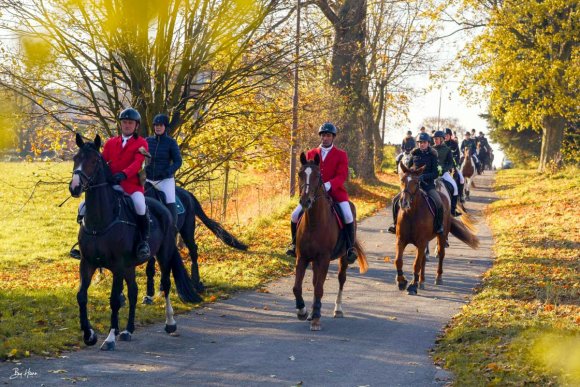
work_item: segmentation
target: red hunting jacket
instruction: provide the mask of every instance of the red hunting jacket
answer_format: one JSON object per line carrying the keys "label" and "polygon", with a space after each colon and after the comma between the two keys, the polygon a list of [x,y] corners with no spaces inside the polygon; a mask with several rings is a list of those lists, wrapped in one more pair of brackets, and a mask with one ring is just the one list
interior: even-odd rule
{"label": "red hunting jacket", "polygon": [[330,182],[331,186],[329,193],[335,202],[342,202],[350,200],[344,185],[349,173],[348,166],[348,158],[346,152],[334,146],[323,161],[320,147],[309,150],[306,155],[309,160],[314,158],[317,153],[321,159],[320,167],[323,183]]}
{"label": "red hunting jacket", "polygon": [[120,185],[126,193],[130,195],[136,192],[140,192],[144,193],[144,189],[141,185],[139,181],[138,173],[141,168],[145,157],[137,150],[142,146],[148,151],[148,145],[146,141],[143,137],[131,137],[127,142],[124,148],[122,146],[122,136],[118,136],[109,139],[105,144],[102,154],[103,158],[107,161],[113,174],[123,172],[127,176],[126,180],[121,181]]}

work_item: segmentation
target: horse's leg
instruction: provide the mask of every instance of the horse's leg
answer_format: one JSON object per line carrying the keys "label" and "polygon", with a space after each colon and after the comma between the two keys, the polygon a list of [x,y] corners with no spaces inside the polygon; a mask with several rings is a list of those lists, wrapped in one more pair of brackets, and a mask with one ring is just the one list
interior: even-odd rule
{"label": "horse's leg", "polygon": [[323,295],[323,290],[324,284],[328,271],[330,261],[330,257],[325,257],[318,260],[313,260],[313,278],[315,278],[314,293],[314,301],[312,307],[312,319],[310,325],[310,331],[320,331],[321,329],[320,321],[321,315],[321,302]]}
{"label": "horse's leg", "polygon": [[403,255],[406,244],[404,244],[397,239],[396,249],[396,253],[395,262],[394,262],[397,272],[396,282],[397,282],[399,290],[404,291],[407,287],[408,282],[403,274]]}
{"label": "horse's leg", "polygon": [[127,284],[129,304],[129,314],[126,329],[120,333],[119,338],[122,341],[131,341],[135,326],[134,322],[135,318],[135,312],[137,301],[138,292],[138,288],[135,276],[135,267],[126,269],[125,274],[125,280]]}
{"label": "horse's leg", "polygon": [[188,249],[191,260],[191,280],[194,287],[198,293],[202,293],[205,289],[203,283],[200,279],[199,269],[198,262],[198,249],[197,245],[195,241],[195,217],[193,216],[191,217],[186,217],[184,224],[180,230],[180,234],[185,244]]}
{"label": "horse's leg", "polygon": [[438,255],[438,265],[436,277],[435,281],[435,285],[442,285],[443,262],[445,255],[445,242],[447,235],[444,237],[442,236],[438,236],[437,240],[438,252],[437,257]]}
{"label": "horse's leg", "polygon": [[429,244],[427,244],[425,251],[425,257],[426,261],[429,261],[430,255]]}
{"label": "horse's leg", "polygon": [[295,281],[293,289],[293,294],[294,292],[296,302],[297,316],[299,320],[303,321],[307,319],[308,313],[307,309],[305,308],[305,304],[304,300],[302,296],[302,285],[308,263],[305,259],[302,259],[298,256],[296,260],[295,277]]}
{"label": "horse's leg", "polygon": [[155,274],[155,258],[151,257],[147,263],[146,269],[147,283],[147,294],[143,298],[142,304],[150,305],[153,304],[153,299],[155,292],[154,278]]}
{"label": "horse's leg", "polygon": [[336,298],[335,305],[334,314],[334,318],[343,318],[344,316],[342,309],[342,296],[344,285],[346,281],[348,264],[346,262],[342,257],[339,261],[339,274],[338,272],[339,290]]}
{"label": "horse's leg", "polygon": [[169,295],[171,287],[170,275],[170,271],[169,267],[161,269],[161,289],[164,295],[165,299],[165,311],[166,317],[165,328],[164,328],[167,333],[172,333],[176,331],[177,327],[176,322],[174,318],[174,311],[172,307]]}
{"label": "horse's leg", "polygon": [[88,289],[91,283],[92,278],[96,269],[85,260],[81,258],[80,267],[80,287],[77,296],[77,301],[79,306],[80,322],[80,327],[83,332],[83,340],[86,345],[90,346],[95,345],[98,339],[97,335],[92,328],[88,318],[87,308],[88,296]]}
{"label": "horse's leg", "polygon": [[113,281],[111,293],[110,297],[111,319],[110,331],[108,336],[103,343],[100,348],[102,350],[115,350],[116,341],[116,336],[119,332],[119,320],[118,322],[119,310],[121,305],[119,295],[122,289],[124,276],[119,270],[113,270]]}
{"label": "horse's leg", "polygon": [[417,251],[413,266],[413,280],[407,289],[409,295],[416,295],[419,284],[419,280],[420,272],[422,268],[425,257],[425,246],[428,242],[419,243],[417,247]]}

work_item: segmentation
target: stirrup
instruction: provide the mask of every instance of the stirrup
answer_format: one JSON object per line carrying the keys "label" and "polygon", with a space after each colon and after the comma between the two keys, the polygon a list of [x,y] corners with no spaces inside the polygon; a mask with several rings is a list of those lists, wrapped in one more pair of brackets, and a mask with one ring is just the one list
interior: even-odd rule
{"label": "stirrup", "polygon": [[150,249],[148,242],[144,241],[143,241],[138,245],[137,252],[137,258],[140,260],[144,260],[150,258],[151,254]]}
{"label": "stirrup", "polygon": [[296,257],[296,253],[295,251],[296,247],[295,244],[291,244],[286,253],[287,256]]}
{"label": "stirrup", "polygon": [[355,250],[354,247],[350,247],[347,251],[346,255],[346,259],[348,263],[349,264],[353,264],[355,263],[357,259],[357,255]]}

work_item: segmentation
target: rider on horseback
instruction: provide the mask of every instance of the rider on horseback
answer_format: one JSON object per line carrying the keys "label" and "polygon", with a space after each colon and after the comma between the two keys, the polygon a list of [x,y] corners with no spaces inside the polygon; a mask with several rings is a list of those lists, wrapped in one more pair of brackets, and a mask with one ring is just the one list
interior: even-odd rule
{"label": "rider on horseback", "polygon": [[463,193],[465,181],[463,176],[460,170],[460,154],[458,142],[456,140],[454,134],[450,128],[446,128],[445,133],[445,144],[450,148],[454,162],[455,171],[456,175],[456,182],[458,182],[459,199],[462,203],[464,202]]}
{"label": "rider on horseback", "polygon": [[[354,247],[355,239],[355,231],[354,218],[349,203],[348,195],[345,189],[344,184],[348,176],[348,160],[347,153],[333,145],[333,141],[337,134],[337,128],[332,123],[326,122],[320,127],[318,132],[321,140],[320,146],[306,152],[307,159],[313,159],[317,153],[320,157],[320,168],[324,189],[339,206],[343,216],[344,225],[348,236],[347,241],[347,260],[349,264],[355,263],[357,257]],[[295,257],[297,224],[303,209],[299,203],[291,217],[291,227],[292,243],[286,254]]]}
{"label": "rider on horseback", "polygon": [[[436,209],[434,224],[435,229],[437,234],[443,234],[443,204],[439,194],[435,189],[434,179],[438,177],[439,173],[438,168],[438,159],[437,152],[429,146],[430,140],[430,136],[425,133],[420,133],[417,137],[418,148],[414,149],[411,153],[412,157],[409,167],[419,168],[425,166],[423,173],[419,176],[422,188],[434,202]],[[396,226],[399,208],[399,201],[400,193],[393,198],[393,217],[394,223],[389,227],[388,232],[392,233],[396,233]]]}
{"label": "rider on horseback", "polygon": [[[475,161],[475,163],[476,169],[479,165],[479,159],[477,158],[476,151],[476,143],[475,139],[471,138],[471,134],[468,130],[465,134],[465,138],[462,142],[460,147],[461,153],[463,155],[465,147],[469,149],[469,154]],[[462,156],[461,155],[460,164],[463,164],[463,161],[464,157]]]}
{"label": "rider on horseback", "polygon": [[177,227],[178,216],[177,212],[174,174],[181,166],[182,160],[179,148],[176,141],[168,135],[167,131],[169,127],[169,117],[164,114],[159,114],[154,117],[153,124],[156,135],[146,138],[151,155],[151,159],[149,164],[146,168],[147,180],[157,190],[164,192],[167,207],[170,211],[172,215],[175,227]]}
{"label": "rider on horseback", "polygon": [[140,233],[140,242],[137,248],[137,257],[140,259],[145,259],[150,256],[150,250],[148,242],[150,231],[150,223],[144,196],[144,189],[139,180],[138,174],[142,167],[145,156],[138,150],[142,147],[148,151],[148,145],[146,140],[138,135],[137,130],[140,124],[141,117],[138,111],[132,108],[127,108],[120,113],[119,118],[121,125],[121,135],[116,137],[111,138],[105,143],[102,155],[103,158],[109,165],[112,175],[111,183],[115,185],[119,185],[126,194],[130,196],[133,202],[136,214],[137,225]]}
{"label": "rider on horseback", "polygon": [[451,196],[451,213],[454,217],[459,215],[456,210],[458,195],[458,188],[456,182],[451,176],[449,172],[456,167],[455,165],[451,150],[444,142],[445,133],[442,131],[437,131],[434,135],[434,140],[435,144],[434,148],[437,152],[438,156],[438,163],[441,170],[441,174],[443,179],[452,185],[453,189],[453,192]]}
{"label": "rider on horseback", "polygon": [[407,136],[403,139],[401,147],[401,152],[396,158],[396,168],[402,159],[404,155],[409,153],[416,147],[416,143],[411,131],[407,131]]}

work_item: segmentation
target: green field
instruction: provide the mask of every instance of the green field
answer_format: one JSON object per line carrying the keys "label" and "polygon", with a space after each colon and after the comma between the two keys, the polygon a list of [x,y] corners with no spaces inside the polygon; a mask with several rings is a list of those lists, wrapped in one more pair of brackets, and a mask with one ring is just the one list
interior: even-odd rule
{"label": "green field", "polygon": [[[33,354],[52,356],[62,350],[78,348],[81,344],[76,297],[78,282],[78,261],[68,257],[68,253],[77,236],[76,211],[80,199],[70,199],[61,207],[57,206],[68,197],[68,185],[71,175],[72,163],[0,163],[0,212],[3,216],[0,231],[0,359],[16,358]],[[259,183],[264,180],[249,173],[236,179],[239,183],[231,185],[231,195],[224,224],[231,232],[250,245],[250,252],[239,252],[225,246],[202,225],[196,230],[201,276],[209,290],[204,296],[206,303],[227,297],[234,291],[258,288],[267,281],[292,272],[294,263],[283,254],[289,241],[288,218],[298,199],[291,199],[275,184]],[[349,182],[349,189],[357,206],[359,219],[372,213],[380,206],[386,205],[386,198],[392,197],[395,189],[393,176],[382,176],[383,181],[372,186]],[[111,286],[111,275],[106,271],[97,274],[89,290],[89,314],[92,324],[99,333],[107,332],[109,324],[109,294]],[[157,298],[153,306],[137,305],[136,326],[164,320],[163,299]],[[208,193],[217,191],[218,183],[214,183],[214,188],[199,185],[195,191],[209,215],[220,220],[219,193],[212,198]],[[139,299],[144,295],[145,284],[144,267],[138,269]],[[174,294],[171,300],[177,313],[191,310],[191,306],[182,304]],[[125,324],[126,312],[124,308],[121,313],[121,327]],[[187,259],[186,250],[181,252]]]}
{"label": "green field", "polygon": [[496,257],[494,265],[484,276],[484,281],[473,300],[454,318],[436,347],[434,358],[440,364],[452,370],[457,377],[455,384],[459,386],[508,385],[580,385],[580,225],[579,221],[580,181],[578,168],[571,168],[557,173],[540,175],[534,170],[505,170],[498,173],[494,187],[500,199],[488,207],[488,215],[495,241],[494,249]]}

